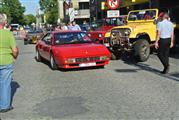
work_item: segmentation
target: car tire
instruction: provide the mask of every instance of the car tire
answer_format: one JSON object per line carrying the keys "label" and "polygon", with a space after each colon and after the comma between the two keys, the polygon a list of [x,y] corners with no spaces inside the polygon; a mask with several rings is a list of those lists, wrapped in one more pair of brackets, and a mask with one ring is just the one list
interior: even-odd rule
{"label": "car tire", "polygon": [[37,62],[41,62],[42,60],[42,58],[38,50],[36,50],[36,60]]}
{"label": "car tire", "polygon": [[50,59],[50,66],[52,70],[57,70],[58,69],[57,65],[53,56],[53,54],[51,54]]}
{"label": "car tire", "polygon": [[140,39],[136,41],[134,46],[135,58],[136,58],[138,62],[144,62],[148,60],[150,55],[150,45],[148,41],[144,39]]}

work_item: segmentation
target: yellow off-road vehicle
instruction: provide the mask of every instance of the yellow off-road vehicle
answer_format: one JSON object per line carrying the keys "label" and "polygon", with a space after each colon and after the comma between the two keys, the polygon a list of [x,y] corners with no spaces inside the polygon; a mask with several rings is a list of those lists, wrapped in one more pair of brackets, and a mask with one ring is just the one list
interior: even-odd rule
{"label": "yellow off-road vehicle", "polygon": [[104,45],[108,46],[109,50],[110,50],[112,55],[112,59],[116,59],[121,53],[122,52],[126,51],[129,52],[133,52],[133,54],[138,61],[143,62],[148,60],[150,54],[150,50],[151,46],[155,43],[156,39],[156,33],[158,16],[159,12],[158,9],[146,9],[144,10],[138,10],[130,11],[127,18],[127,25],[115,27],[111,29],[111,31],[106,33],[104,41]]}

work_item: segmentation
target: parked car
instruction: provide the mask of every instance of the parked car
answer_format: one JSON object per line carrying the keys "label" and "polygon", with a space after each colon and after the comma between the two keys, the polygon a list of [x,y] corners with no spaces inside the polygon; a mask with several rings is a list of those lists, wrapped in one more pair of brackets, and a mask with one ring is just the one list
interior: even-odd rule
{"label": "parked car", "polygon": [[18,31],[20,27],[20,25],[18,24],[12,24],[10,25],[11,27],[11,31]]}
{"label": "parked car", "polygon": [[98,28],[102,26],[103,23],[102,20],[97,20],[99,21],[93,22],[90,24],[90,28],[93,32],[94,31]]}
{"label": "parked car", "polygon": [[24,40],[24,44],[36,44],[37,42],[44,34],[43,30],[39,29],[40,30],[31,31],[27,32],[27,34]]}
{"label": "parked car", "polygon": [[85,32],[77,31],[57,31],[53,32],[49,32],[39,41],[38,42],[36,46],[36,58],[39,62],[43,59],[45,59],[49,61],[52,69],[55,70],[59,68],[66,68],[64,69],[72,68],[76,68],[89,67],[96,66],[103,67],[108,64],[108,63],[110,59],[110,53],[107,48],[100,44],[95,43],[91,41],[91,39],[87,36]]}
{"label": "parked car", "polygon": [[105,38],[111,38],[109,39],[104,39],[104,44],[108,44],[109,46],[109,51],[110,49],[112,59],[116,59],[119,58],[121,53],[128,52],[133,53],[131,54],[132,56],[133,54],[137,61],[142,62],[143,62],[147,61],[150,55],[152,45],[153,47],[155,42],[156,42],[156,38],[157,24],[160,17],[159,18],[159,13],[160,13],[158,9],[145,9],[143,10],[138,10],[130,11],[127,18],[127,25],[119,26],[112,28],[110,32],[106,33]]}
{"label": "parked car", "polygon": [[122,16],[115,18],[107,18],[103,20],[101,27],[100,27],[97,29],[93,30],[89,32],[88,33],[89,37],[94,41],[96,41],[100,43],[103,43],[104,35],[105,37],[106,32],[113,28],[113,27],[123,25],[126,23],[124,22],[126,17],[124,14],[123,16]]}
{"label": "parked car", "polygon": [[32,28],[28,27],[24,27],[24,31],[27,33],[32,31]]}

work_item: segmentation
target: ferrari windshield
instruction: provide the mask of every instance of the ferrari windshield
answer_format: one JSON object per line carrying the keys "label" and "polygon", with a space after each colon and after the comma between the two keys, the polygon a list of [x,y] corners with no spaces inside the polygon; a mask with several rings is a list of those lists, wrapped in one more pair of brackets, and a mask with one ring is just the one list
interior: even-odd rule
{"label": "ferrari windshield", "polygon": [[128,20],[129,21],[144,20],[151,20],[155,19],[157,12],[156,10],[143,10],[139,11],[133,11],[129,13]]}
{"label": "ferrari windshield", "polygon": [[54,36],[54,44],[56,45],[71,44],[83,43],[87,43],[91,42],[90,38],[85,34],[87,33],[81,32],[68,32],[66,33],[56,33]]}

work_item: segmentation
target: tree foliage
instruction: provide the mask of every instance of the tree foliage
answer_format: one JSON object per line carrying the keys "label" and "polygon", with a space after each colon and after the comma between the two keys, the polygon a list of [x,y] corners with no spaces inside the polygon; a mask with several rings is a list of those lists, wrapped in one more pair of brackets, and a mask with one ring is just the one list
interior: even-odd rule
{"label": "tree foliage", "polygon": [[52,24],[56,24],[58,19],[58,1],[56,0],[41,0],[39,1],[41,9],[43,12],[44,10],[44,15],[45,13],[47,23]]}
{"label": "tree foliage", "polygon": [[23,15],[25,11],[25,7],[23,7],[19,1],[20,0],[3,0],[2,8],[0,10],[1,13],[3,13],[7,14],[9,22],[13,23],[17,23],[21,24],[23,21]]}
{"label": "tree foliage", "polygon": [[28,15],[24,15],[23,18],[23,24],[26,25],[31,25],[31,24],[36,22],[36,17],[34,15],[30,14]]}

